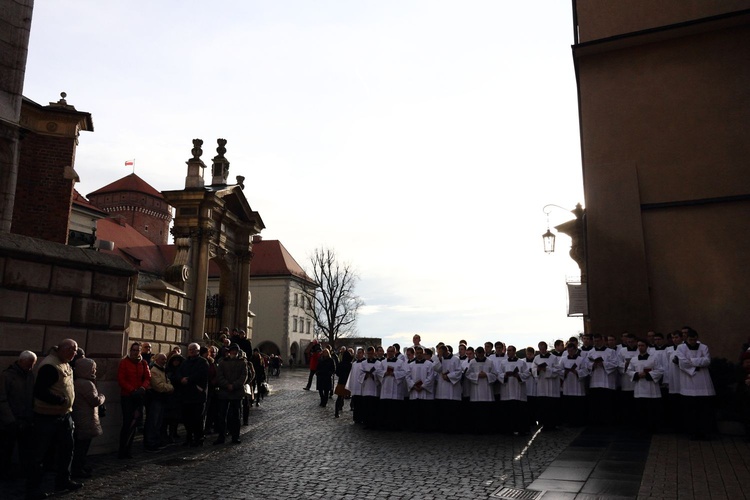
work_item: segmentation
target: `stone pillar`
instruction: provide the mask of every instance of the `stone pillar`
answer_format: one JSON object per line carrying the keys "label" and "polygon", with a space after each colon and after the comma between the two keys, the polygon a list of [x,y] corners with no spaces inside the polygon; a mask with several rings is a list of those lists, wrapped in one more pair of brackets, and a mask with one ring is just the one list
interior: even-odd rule
{"label": "stone pillar", "polygon": [[0,67],[4,76],[0,80],[0,231],[10,232],[15,199],[16,183],[18,168],[18,125],[20,120],[23,86],[33,8],[33,0],[16,0],[12,2],[5,2],[0,12],[0,33],[3,33],[0,54]]}
{"label": "stone pillar", "polygon": [[238,252],[237,284],[236,289],[237,295],[235,311],[236,324],[243,325],[240,328],[247,331],[248,327],[248,311],[249,289],[250,264],[252,257],[251,251],[247,250],[243,252]]}
{"label": "stone pillar", "polygon": [[209,253],[210,238],[213,233],[213,229],[200,228],[193,236],[193,249],[196,250],[193,255],[193,268],[195,272],[193,287],[193,312],[191,316],[190,332],[191,340],[196,341],[201,341],[203,337],[206,312],[207,289],[209,265],[210,258]]}

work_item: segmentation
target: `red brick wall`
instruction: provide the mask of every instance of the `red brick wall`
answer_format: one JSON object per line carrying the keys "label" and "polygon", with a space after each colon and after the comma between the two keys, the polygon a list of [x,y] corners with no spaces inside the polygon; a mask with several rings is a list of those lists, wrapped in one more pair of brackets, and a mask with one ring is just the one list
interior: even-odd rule
{"label": "red brick wall", "polygon": [[[127,192],[117,192],[91,196],[89,201],[103,210],[113,215],[120,215],[129,224],[155,244],[168,244],[170,219],[166,219],[140,210],[169,214],[166,201],[156,199],[143,193]],[[124,207],[139,207],[135,210],[121,209]]]}
{"label": "red brick wall", "polygon": [[29,131],[23,136],[20,146],[19,168],[11,232],[59,243],[66,244],[68,237],[68,223],[72,202],[74,180],[64,178],[64,168],[74,164],[75,146],[74,139],[39,135]]}

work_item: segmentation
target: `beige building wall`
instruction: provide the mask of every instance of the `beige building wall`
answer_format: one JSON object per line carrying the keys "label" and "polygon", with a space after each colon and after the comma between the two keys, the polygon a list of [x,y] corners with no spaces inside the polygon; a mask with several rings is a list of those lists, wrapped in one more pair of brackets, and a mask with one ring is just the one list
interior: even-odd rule
{"label": "beige building wall", "polygon": [[131,306],[131,317],[129,331],[129,343],[136,341],[142,342],[147,341],[152,345],[152,354],[161,353],[168,354],[175,345],[185,346],[190,341],[189,322],[190,312],[185,292],[161,280],[157,280],[137,290]]}
{"label": "beige building wall", "polygon": [[698,331],[714,354],[736,360],[741,343],[747,339],[745,306],[750,300],[749,280],[750,234],[746,229],[750,214],[750,142],[748,138],[750,110],[750,12],[730,13],[737,9],[750,9],[750,1],[652,1],[618,2],[574,1],[580,41],[573,49],[578,83],[583,171],[587,216],[587,250],[590,331],[617,334],[626,330],[641,336],[649,330],[667,332],[688,324]]}
{"label": "beige building wall", "polygon": [[[250,289],[252,299],[251,308],[256,315],[254,319],[254,331],[253,346],[258,347],[264,342],[273,342],[279,349],[285,365],[289,361],[293,344],[299,346],[296,358],[297,363],[305,358],[301,355],[303,348],[314,336],[314,325],[304,305],[304,290],[301,283],[297,279],[289,277],[277,277],[273,278],[251,278]],[[295,329],[295,318],[297,325]]]}

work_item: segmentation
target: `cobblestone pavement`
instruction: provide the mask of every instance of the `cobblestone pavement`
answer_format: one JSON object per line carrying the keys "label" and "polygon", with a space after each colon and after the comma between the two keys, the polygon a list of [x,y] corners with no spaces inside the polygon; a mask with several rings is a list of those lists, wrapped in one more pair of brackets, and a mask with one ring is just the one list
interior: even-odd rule
{"label": "cobblestone pavement", "polygon": [[[317,391],[302,391],[308,372],[304,370],[284,371],[280,378],[270,380],[272,395],[251,411],[250,426],[243,428],[242,444],[214,446],[210,435],[201,449],[172,446],[157,454],[144,454],[138,441],[134,446],[134,460],[119,461],[114,454],[90,456],[89,463],[95,468],[94,477],[85,481],[84,489],[59,496],[68,499],[117,499],[144,498],[181,500],[215,498],[238,499],[401,499],[452,499],[489,498],[501,487],[523,488],[538,478],[548,465],[578,434],[581,429],[564,429],[559,432],[526,436],[418,434],[367,430],[353,423],[346,404],[343,418],[333,419],[333,403],[320,409]],[[4,485],[2,498],[23,498],[23,484],[21,480]]]}

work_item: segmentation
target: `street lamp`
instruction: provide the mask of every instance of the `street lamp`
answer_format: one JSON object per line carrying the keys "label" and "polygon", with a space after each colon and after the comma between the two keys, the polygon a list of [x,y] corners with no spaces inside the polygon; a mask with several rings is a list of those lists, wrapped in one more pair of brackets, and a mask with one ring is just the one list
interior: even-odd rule
{"label": "street lamp", "polygon": [[546,254],[550,254],[554,252],[555,248],[555,241],[556,237],[554,233],[551,232],[549,222],[549,213],[553,207],[562,209],[568,211],[570,211],[565,208],[558,205],[553,204],[549,204],[543,207],[543,211],[547,217],[547,231],[542,235],[544,246],[544,250]]}

